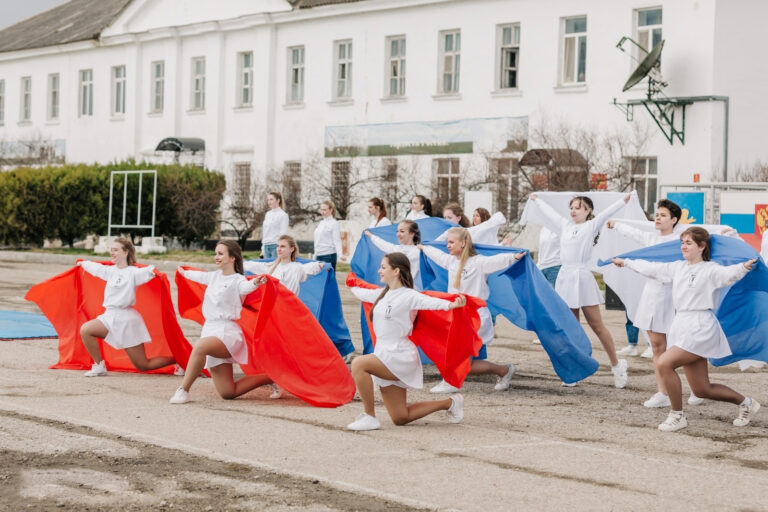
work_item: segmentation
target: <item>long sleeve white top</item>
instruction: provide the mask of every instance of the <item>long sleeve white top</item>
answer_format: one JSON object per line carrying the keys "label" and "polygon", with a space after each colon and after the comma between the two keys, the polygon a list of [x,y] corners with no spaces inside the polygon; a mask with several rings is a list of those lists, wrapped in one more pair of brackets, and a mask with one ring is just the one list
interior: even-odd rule
{"label": "long sleeve white top", "polygon": [[90,261],[82,261],[81,266],[86,272],[106,281],[103,304],[104,308],[127,308],[135,305],[136,297],[136,288],[150,281],[154,276],[154,266],[143,267],[129,266],[122,268],[112,265],[104,265]]}
{"label": "long sleeve white top", "polygon": [[[501,212],[496,212],[487,220],[477,225],[466,228],[474,244],[499,245],[498,236],[498,230],[507,220]],[[437,241],[443,241],[447,239],[448,233],[448,229],[435,239]]]}
{"label": "long sleeve white top", "polygon": [[386,253],[399,252],[405,254],[409,261],[411,268],[411,272],[414,282],[414,287],[419,291],[422,287],[420,273],[420,259],[421,251],[416,245],[404,245],[391,243],[375,235],[370,235],[371,242],[378,248]]}
{"label": "long sleeve white top", "polygon": [[331,216],[322,219],[319,223],[314,232],[314,252],[316,256],[325,255],[336,253],[340,258],[343,253],[340,232],[339,222]]}
{"label": "long sleeve white top", "polygon": [[[295,262],[289,262],[279,263],[271,275],[277,279],[294,294],[298,295],[301,283],[305,282],[310,277],[316,275],[322,270],[323,264],[320,262],[301,263]],[[244,261],[244,269],[254,274],[267,274],[273,266],[274,262],[264,262]]]}
{"label": "long sleeve white top", "polygon": [[418,220],[423,219],[431,217],[428,215],[422,210],[418,211],[412,210],[406,215],[406,220]]}
{"label": "long sleeve white top", "polygon": [[288,233],[289,227],[289,216],[284,210],[278,207],[267,211],[264,218],[262,228],[262,244],[276,244],[280,236]]}
{"label": "long sleeve white top", "polygon": [[718,303],[719,289],[731,285],[744,277],[750,271],[741,263],[727,266],[723,266],[711,261],[704,261],[694,264],[690,264],[685,260],[666,263],[650,262],[642,260],[624,259],[625,266],[647,277],[663,282],[672,282],[673,303],[677,312],[692,311],[713,310]]}
{"label": "long sleeve white top", "polygon": [[434,247],[424,246],[424,254],[438,265],[448,270],[448,293],[463,293],[486,300],[490,293],[487,281],[489,275],[507,268],[517,262],[516,253],[503,253],[491,256],[476,255],[468,258],[461,274],[460,285],[457,289],[454,284],[460,263],[460,259],[444,252]]}
{"label": "long sleeve white top", "polygon": [[613,228],[620,234],[628,238],[645,247],[659,244],[674,240],[679,240],[681,236],[677,233],[671,233],[667,235],[662,235],[658,230],[650,231],[646,231],[626,224],[618,220]]}
{"label": "long sleeve white top", "polygon": [[226,320],[231,321],[239,319],[243,302],[248,295],[257,289],[259,285],[253,280],[249,280],[241,274],[235,273],[228,275],[224,275],[221,270],[209,272],[185,270],[181,272],[183,277],[207,286],[204,296],[202,311],[206,321]]}
{"label": "long sleeve white top", "polygon": [[392,222],[386,217],[382,217],[380,220],[376,218],[373,218],[369,226],[369,229],[379,227],[388,226],[392,224]]}
{"label": "long sleeve white top", "polygon": [[560,233],[552,231],[542,226],[539,237],[538,260],[537,265],[539,269],[543,269],[557,266],[562,264],[560,257]]}

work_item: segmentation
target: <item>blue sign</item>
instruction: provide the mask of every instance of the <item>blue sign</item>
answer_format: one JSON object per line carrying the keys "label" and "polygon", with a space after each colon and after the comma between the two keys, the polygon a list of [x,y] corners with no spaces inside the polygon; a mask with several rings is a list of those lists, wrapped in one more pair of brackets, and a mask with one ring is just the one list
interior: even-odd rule
{"label": "blue sign", "polygon": [[705,220],[704,216],[705,192],[668,192],[667,199],[674,202],[679,205],[682,210],[682,217],[679,221],[680,224],[704,224]]}

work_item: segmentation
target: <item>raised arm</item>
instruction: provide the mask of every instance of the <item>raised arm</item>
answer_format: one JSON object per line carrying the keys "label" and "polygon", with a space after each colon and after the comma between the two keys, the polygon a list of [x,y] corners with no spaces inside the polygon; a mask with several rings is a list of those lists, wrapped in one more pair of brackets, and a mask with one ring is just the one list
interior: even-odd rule
{"label": "raised arm", "polygon": [[544,200],[540,198],[534,193],[530,197],[539,208],[543,215],[548,218],[550,222],[559,227],[558,233],[567,227],[569,221]]}
{"label": "raised arm", "polygon": [[238,292],[242,298],[255,291],[265,281],[261,281],[258,277],[250,280],[243,276],[243,279],[239,280],[238,285]]}
{"label": "raised arm", "polygon": [[658,242],[658,235],[654,232],[649,232],[628,225],[619,221],[609,221],[608,226],[611,227],[611,222],[615,222],[613,228],[621,235],[632,240],[645,247],[657,244]]}
{"label": "raised arm", "polygon": [[154,272],[155,268],[153,265],[148,265],[150,266],[140,268],[138,267],[134,267],[135,279],[136,286],[142,285],[152,280],[155,276]]}
{"label": "raised arm", "polygon": [[422,250],[427,257],[438,265],[443,268],[448,269],[455,259],[454,257],[449,254],[443,252],[435,247],[427,246],[421,246]]}
{"label": "raised arm", "polygon": [[357,287],[349,288],[350,292],[363,302],[374,303],[379,296],[382,292],[382,288],[376,288],[372,289]]}
{"label": "raised arm", "polygon": [[595,216],[593,220],[593,231],[596,233],[600,231],[605,223],[625,206],[629,201],[631,197],[631,193],[613,203],[605,209],[597,214]]}
{"label": "raised arm", "polygon": [[712,266],[712,273],[710,278],[714,286],[718,288],[722,288],[730,285],[745,277],[747,273],[751,270],[754,259],[747,262],[727,266],[715,265]]}
{"label": "raised arm", "polygon": [[309,263],[301,264],[301,269],[304,275],[304,279],[319,274],[322,270],[324,266],[322,262],[311,262]]}
{"label": "raised arm", "polygon": [[273,263],[274,262],[269,262],[243,261],[244,270],[245,270],[253,274],[263,274],[268,273]]}
{"label": "raised arm", "polygon": [[654,279],[663,282],[672,282],[674,275],[673,263],[668,263],[650,262],[643,260],[638,260],[614,258],[612,261],[616,266],[628,268],[646,277]]}
{"label": "raised arm", "polygon": [[202,284],[207,286],[209,282],[210,278],[210,273],[203,271],[185,270],[179,267],[177,271],[185,278],[192,281]]}
{"label": "raised arm", "polygon": [[501,212],[496,212],[487,220],[475,226],[472,226],[467,229],[473,238],[477,236],[493,230],[497,231],[499,227],[506,223],[506,219]]}
{"label": "raised arm", "polygon": [[422,293],[416,292],[414,289],[414,293],[409,293],[409,309],[414,310],[447,310],[451,309],[451,301],[429,296]]}
{"label": "raised arm", "polygon": [[380,249],[386,253],[396,252],[399,250],[398,245],[389,242],[367,231],[367,233],[371,241],[376,247]]}
{"label": "raised arm", "polygon": [[85,271],[94,276],[106,281],[108,279],[111,272],[110,269],[114,267],[105,265],[91,261],[81,261],[80,265]]}
{"label": "raised arm", "polygon": [[476,260],[478,266],[484,274],[491,274],[506,269],[517,262],[525,256],[525,252],[511,253],[507,252],[490,256],[484,256],[480,255]]}

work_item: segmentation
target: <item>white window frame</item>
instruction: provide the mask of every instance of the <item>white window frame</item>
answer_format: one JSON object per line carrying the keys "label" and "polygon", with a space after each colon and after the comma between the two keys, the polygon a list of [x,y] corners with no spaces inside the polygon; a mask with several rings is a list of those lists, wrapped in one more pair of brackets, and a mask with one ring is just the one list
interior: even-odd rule
{"label": "white window frame", "polygon": [[439,32],[439,52],[438,69],[439,67],[437,90],[439,95],[448,95],[459,94],[460,90],[460,71],[461,49],[461,29],[453,29],[451,30],[444,30]]}
{"label": "white window frame", "polygon": [[305,48],[303,45],[287,47],[287,71],[286,104],[303,104],[304,100],[305,84]]}
{"label": "white window frame", "polygon": [[4,126],[5,114],[5,81],[3,78],[0,82],[0,126]]}
{"label": "white window frame", "polygon": [[19,116],[20,122],[27,122],[31,121],[32,99],[32,80],[31,76],[25,76],[20,79],[20,112]]}
{"label": "white window frame", "polygon": [[50,121],[54,121],[59,119],[60,102],[60,77],[59,73],[52,73],[48,75],[47,83],[48,87],[47,102],[47,119]]}
{"label": "white window frame", "polygon": [[121,117],[126,114],[126,65],[111,66],[111,116]]}
{"label": "white window frame", "polygon": [[386,36],[386,70],[385,97],[392,98],[404,97],[406,93],[406,35]]}
{"label": "white window frame", "polygon": [[191,58],[190,65],[191,82],[190,83],[190,105],[189,110],[194,111],[205,111],[206,79],[206,58],[202,56]]}
{"label": "white window frame", "polygon": [[[658,165],[658,160],[656,156],[639,156],[627,158],[631,176],[632,189],[636,189],[636,183],[640,182],[643,183],[643,195],[639,198],[641,205],[646,212],[653,213],[655,208],[655,204],[658,200],[658,186],[659,182]],[[652,186],[650,186],[653,180]]]}
{"label": "white window frame", "polygon": [[[656,44],[662,40],[663,14],[663,8],[660,6],[646,8],[638,9],[634,10],[635,41],[649,52],[651,51],[654,45],[654,39],[657,39]],[[640,18],[643,13],[656,10],[661,11],[662,23],[641,25]],[[646,56],[639,49],[633,46],[636,58],[640,59]]]}
{"label": "white window frame", "polygon": [[251,107],[253,104],[253,82],[254,64],[252,51],[247,51],[237,53],[237,63],[238,69],[237,80],[236,107]]}
{"label": "white window frame", "polygon": [[[496,69],[496,81],[495,90],[500,91],[509,91],[519,89],[519,69],[520,47],[520,23],[498,24],[496,34],[497,43],[496,60],[497,64]],[[514,72],[514,85],[509,86],[508,75],[509,72]],[[514,66],[509,66],[507,56],[514,53]]]}
{"label": "white window frame", "polygon": [[353,43],[350,38],[345,40],[338,40],[333,42],[334,59],[333,60],[333,81],[332,96],[334,100],[346,100],[352,98],[352,73]]}
{"label": "white window frame", "polygon": [[164,110],[164,93],[165,71],[165,60],[160,60],[151,62],[151,100],[150,111],[153,113],[162,113]]}
{"label": "white window frame", "polygon": [[78,96],[78,117],[93,117],[93,92],[94,87],[93,82],[93,69],[83,69],[78,72],[79,77]]}
{"label": "white window frame", "polygon": [[[560,75],[561,79],[560,81],[561,85],[582,85],[586,84],[586,75],[588,40],[588,32],[587,15],[573,16],[561,19],[562,33]],[[569,22],[583,19],[586,26],[585,31],[575,32],[567,32]],[[570,70],[569,59],[571,60],[574,69]],[[583,76],[580,76],[580,70],[583,66]],[[569,76],[569,71],[572,71],[572,76]]]}

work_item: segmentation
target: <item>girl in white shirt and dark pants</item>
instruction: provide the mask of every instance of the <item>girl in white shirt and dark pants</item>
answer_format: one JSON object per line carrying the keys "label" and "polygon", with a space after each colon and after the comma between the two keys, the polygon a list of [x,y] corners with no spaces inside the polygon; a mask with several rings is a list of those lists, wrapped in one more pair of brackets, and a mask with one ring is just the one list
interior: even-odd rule
{"label": "girl in white shirt and dark pants", "polygon": [[315,259],[331,264],[334,270],[336,269],[337,259],[344,261],[339,224],[335,217],[336,213],[336,209],[334,203],[329,200],[321,203],[319,212],[323,218],[318,225],[314,232],[314,249]]}
{"label": "girl in white shirt and dark pants", "polygon": [[275,258],[277,254],[276,252],[277,242],[280,236],[288,233],[289,225],[289,216],[283,209],[284,204],[282,196],[279,192],[274,191],[269,193],[267,203],[270,209],[266,212],[262,227],[262,253],[263,257],[268,259]]}

